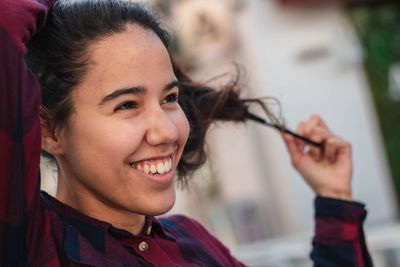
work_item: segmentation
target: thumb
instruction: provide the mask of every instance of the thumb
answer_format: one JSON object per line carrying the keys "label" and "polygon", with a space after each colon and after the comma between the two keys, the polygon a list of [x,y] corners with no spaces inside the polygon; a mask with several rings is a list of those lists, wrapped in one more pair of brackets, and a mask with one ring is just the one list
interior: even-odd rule
{"label": "thumb", "polygon": [[287,134],[282,134],[282,137],[289,153],[290,158],[293,166],[297,166],[302,157],[303,156],[301,147],[299,147],[294,139],[291,135]]}

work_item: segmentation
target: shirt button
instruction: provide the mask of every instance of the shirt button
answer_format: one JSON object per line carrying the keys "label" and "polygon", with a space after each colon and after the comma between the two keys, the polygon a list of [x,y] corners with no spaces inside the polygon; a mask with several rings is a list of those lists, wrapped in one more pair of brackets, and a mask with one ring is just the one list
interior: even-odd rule
{"label": "shirt button", "polygon": [[144,252],[148,250],[149,248],[149,246],[147,242],[144,241],[140,243],[139,246],[139,250],[142,252]]}

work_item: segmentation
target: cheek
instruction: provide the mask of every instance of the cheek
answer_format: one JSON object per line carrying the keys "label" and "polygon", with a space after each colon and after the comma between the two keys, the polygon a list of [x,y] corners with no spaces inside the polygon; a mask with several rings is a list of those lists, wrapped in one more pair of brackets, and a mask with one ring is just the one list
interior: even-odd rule
{"label": "cheek", "polygon": [[96,120],[94,117],[90,122],[84,123],[77,121],[73,122],[75,127],[71,131],[66,146],[71,148],[80,152],[80,157],[95,158],[99,162],[114,159],[124,158],[137,149],[141,144],[143,137],[143,128],[126,120],[106,120],[108,119]]}
{"label": "cheek", "polygon": [[179,130],[180,136],[180,145],[183,146],[186,144],[189,135],[190,129],[190,125],[188,120],[182,109],[180,109],[180,111],[177,117],[177,126]]}

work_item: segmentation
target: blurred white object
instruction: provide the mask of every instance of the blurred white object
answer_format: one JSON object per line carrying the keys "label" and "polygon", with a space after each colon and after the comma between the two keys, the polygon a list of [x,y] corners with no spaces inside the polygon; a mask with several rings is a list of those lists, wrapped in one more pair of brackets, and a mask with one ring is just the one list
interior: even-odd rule
{"label": "blurred white object", "polygon": [[395,101],[400,101],[400,64],[398,63],[392,65],[389,70],[389,94],[392,100],[393,99]]}
{"label": "blurred white object", "polygon": [[[298,235],[294,236],[247,245],[241,246],[234,250],[234,255],[237,257],[249,267],[307,267],[312,265],[308,255],[311,249],[311,242],[309,236]],[[400,224],[394,224],[370,230],[367,240],[371,256],[375,267],[387,267],[400,266]]]}
{"label": "blurred white object", "polygon": [[175,33],[179,40],[179,46],[184,57],[199,64],[204,62],[211,63],[216,60],[220,60],[225,57],[230,52],[233,41],[233,30],[232,25],[233,19],[232,15],[229,11],[228,1],[224,0],[214,1],[216,0],[194,0],[192,1],[181,1],[174,5],[172,17]]}
{"label": "blurred white object", "polygon": [[56,163],[49,159],[45,157],[41,156],[40,166],[41,172],[41,190],[45,191],[51,195],[55,196],[57,185],[57,168]]}

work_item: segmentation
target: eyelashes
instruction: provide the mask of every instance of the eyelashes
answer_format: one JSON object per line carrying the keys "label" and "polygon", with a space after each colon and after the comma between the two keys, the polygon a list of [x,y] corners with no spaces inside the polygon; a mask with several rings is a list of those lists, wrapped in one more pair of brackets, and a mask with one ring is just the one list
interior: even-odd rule
{"label": "eyelashes", "polygon": [[164,103],[177,103],[179,99],[179,93],[177,92],[173,93],[172,93],[166,96],[163,102]]}
{"label": "eyelashes", "polygon": [[[114,110],[114,112],[128,110],[137,109],[139,105],[138,104],[136,101],[129,100],[131,101],[126,101],[118,105]],[[161,103],[162,104],[177,104],[179,100],[179,94],[178,92],[175,92],[168,94]]]}
{"label": "eyelashes", "polygon": [[138,106],[136,102],[134,101],[127,101],[117,106],[114,111],[120,111],[125,110],[136,109]]}

